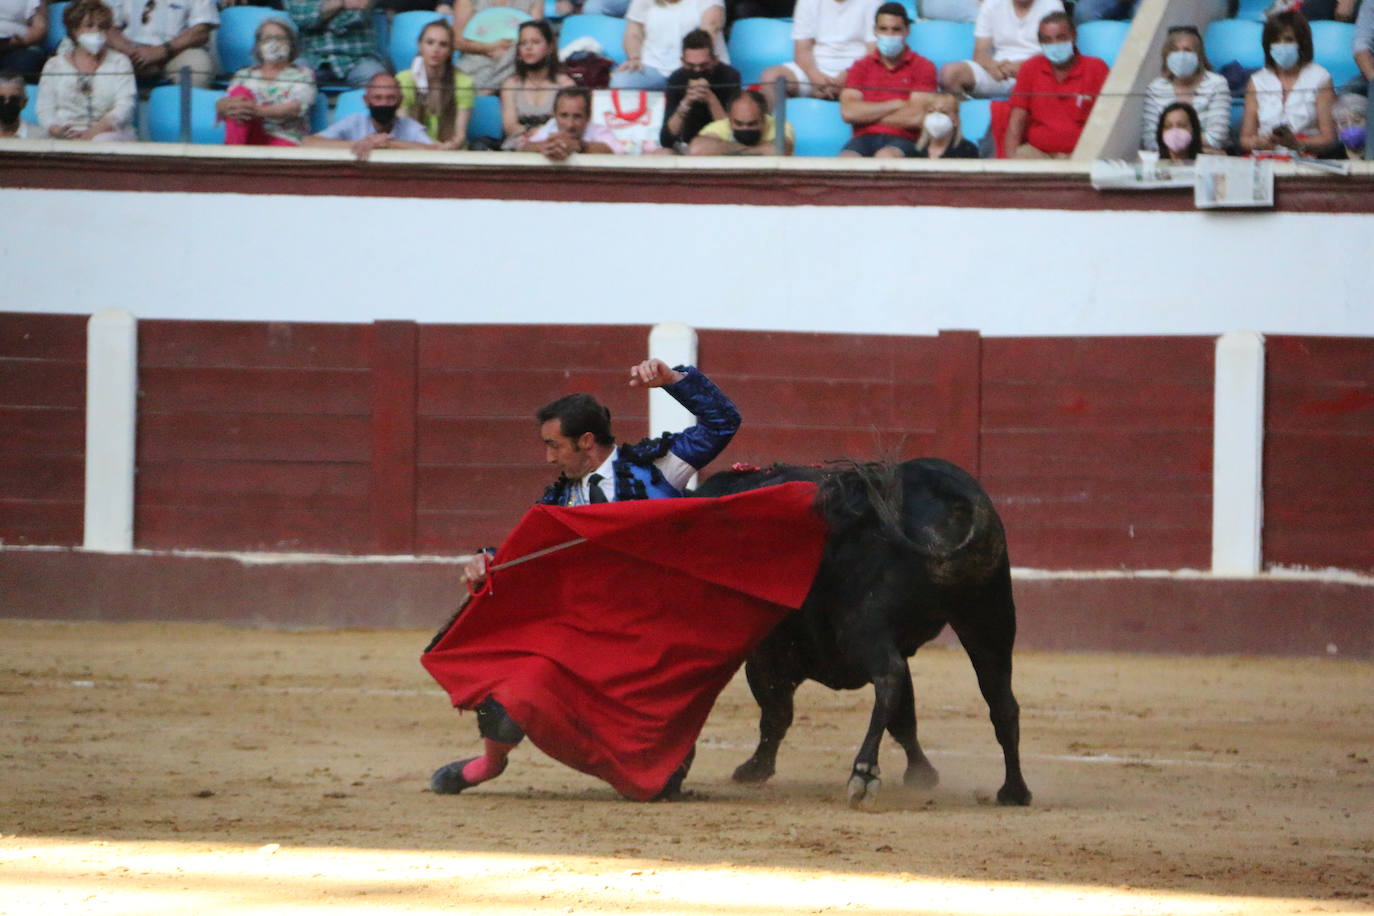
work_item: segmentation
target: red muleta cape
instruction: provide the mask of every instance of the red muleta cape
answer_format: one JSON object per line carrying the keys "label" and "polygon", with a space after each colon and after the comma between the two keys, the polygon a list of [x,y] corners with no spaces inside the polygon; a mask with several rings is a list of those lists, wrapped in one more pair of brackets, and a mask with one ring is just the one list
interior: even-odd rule
{"label": "red muleta cape", "polygon": [[658,793],[692,747],[716,698],[747,655],[787,613],[801,605],[814,577],[828,529],[813,508],[815,484],[794,482],[724,497],[647,500],[576,507],[537,506],[528,512],[492,561],[499,565],[582,536],[588,541],[494,573],[491,591],[474,597],[448,631],[420,660],[458,708],[473,709],[492,694],[542,751],[569,766],[605,780],[627,797],[645,801]]}

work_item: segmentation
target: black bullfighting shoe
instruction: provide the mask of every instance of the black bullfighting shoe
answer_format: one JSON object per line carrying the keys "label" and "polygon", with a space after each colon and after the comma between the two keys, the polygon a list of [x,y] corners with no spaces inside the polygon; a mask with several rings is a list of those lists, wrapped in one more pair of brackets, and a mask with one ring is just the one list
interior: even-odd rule
{"label": "black bullfighting shoe", "polygon": [[[481,783],[468,781],[464,775],[464,768],[470,763],[480,758],[473,757],[454,762],[440,767],[431,776],[431,790],[436,794],[458,794]],[[500,775],[505,769],[504,761],[502,765],[489,779]]]}

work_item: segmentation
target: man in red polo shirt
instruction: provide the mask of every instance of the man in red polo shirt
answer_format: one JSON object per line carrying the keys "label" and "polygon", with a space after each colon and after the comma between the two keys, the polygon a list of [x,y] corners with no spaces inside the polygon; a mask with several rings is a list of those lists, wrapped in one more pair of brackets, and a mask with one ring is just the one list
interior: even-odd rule
{"label": "man in red polo shirt", "polygon": [[1102,59],[1078,54],[1075,43],[1076,31],[1071,18],[1063,12],[1052,12],[1039,23],[1038,38],[1043,53],[1025,61],[1020,68],[1010,101],[1012,108],[1005,136],[1005,154],[1017,158],[1067,158],[1072,153],[1109,71],[1108,65]]}
{"label": "man in red polo shirt", "polygon": [[907,44],[910,22],[905,7],[895,2],[886,2],[877,9],[875,19],[876,50],[851,64],[840,97],[842,118],[854,127],[854,135],[839,155],[890,158],[913,156],[931,94],[937,90],[937,76],[933,63],[910,50]]}

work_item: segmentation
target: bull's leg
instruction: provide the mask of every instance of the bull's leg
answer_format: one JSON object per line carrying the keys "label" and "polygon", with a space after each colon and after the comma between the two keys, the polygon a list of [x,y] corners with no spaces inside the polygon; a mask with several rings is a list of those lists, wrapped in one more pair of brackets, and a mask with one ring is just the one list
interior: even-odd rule
{"label": "bull's leg", "polygon": [[926,757],[918,742],[914,692],[908,665],[903,665],[906,676],[903,683],[898,686],[898,703],[887,725],[887,731],[904,749],[908,762],[903,781],[906,786],[917,788],[931,788],[938,784],[939,774]]}
{"label": "bull's leg", "polygon": [[[904,659],[893,649],[879,665],[872,666],[878,669],[872,678],[874,689],[874,704],[868,731],[855,758],[847,788],[848,801],[851,807],[868,806],[875,802],[881,785],[878,763],[878,753],[883,732],[890,727],[893,717],[902,704],[903,694],[911,698],[910,676]],[[914,711],[914,697],[910,703]],[[912,735],[914,741],[914,717]]]}
{"label": "bull's leg", "polygon": [[1012,645],[1014,638],[1014,622],[1009,626],[990,627],[988,632],[966,626],[954,627],[974,667],[981,691],[988,705],[990,718],[998,741],[1003,751],[1005,766],[1005,780],[997,795],[999,805],[1029,805],[1032,797],[1022,775],[1019,756],[1019,705],[1012,692]]}
{"label": "bull's leg", "polygon": [[760,707],[759,742],[752,756],[735,769],[732,778],[738,782],[756,783],[765,781],[774,774],[777,753],[781,743],[792,723],[794,711],[793,698],[799,682],[783,676],[764,660],[751,656],[745,667],[746,677],[752,693]]}

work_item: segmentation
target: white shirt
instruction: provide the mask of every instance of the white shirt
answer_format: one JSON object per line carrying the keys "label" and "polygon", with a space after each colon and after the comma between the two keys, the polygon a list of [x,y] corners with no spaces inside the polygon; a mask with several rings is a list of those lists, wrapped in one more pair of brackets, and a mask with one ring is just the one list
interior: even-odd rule
{"label": "white shirt", "polygon": [[798,0],[795,7],[792,37],[794,41],[810,39],[814,41],[813,52],[818,68],[828,75],[835,75],[848,69],[852,63],[867,53],[867,46],[875,41],[873,28],[876,11],[883,0]]}
{"label": "white shirt", "polygon": [[1313,62],[1302,67],[1295,83],[1285,99],[1279,77],[1269,68],[1263,68],[1252,74],[1250,84],[1256,95],[1259,134],[1268,135],[1281,123],[1287,123],[1295,134],[1305,134],[1317,131],[1317,92],[1325,85],[1331,85],[1331,74],[1322,66]]}
{"label": "white shirt", "polygon": [[1019,62],[1041,53],[1038,37],[1038,27],[1042,18],[1052,12],[1063,11],[1063,0],[1034,0],[1024,16],[1018,16],[1012,0],[983,0],[974,25],[974,39],[991,38],[993,47],[993,58],[998,61]]}
{"label": "white shirt", "polygon": [[[190,27],[202,24],[218,25],[220,21],[217,3],[213,0],[111,0],[108,4],[113,11],[115,24],[132,43],[143,45],[159,45],[169,41]],[[148,16],[148,23],[143,23],[144,12],[149,2],[154,4]]]}
{"label": "white shirt", "polygon": [[[37,106],[38,122],[45,132],[54,125],[63,124],[87,129],[112,112],[113,129],[117,130],[130,124],[136,101],[136,85],[132,65],[127,56],[108,48],[104,52],[104,58],[94,74],[81,75],[66,53],[58,53],[47,61],[40,75]],[[84,86],[90,92],[82,92]]]}
{"label": "white shirt", "polygon": [[[624,146],[609,127],[589,121],[582,135],[582,140],[588,143],[605,143],[614,154],[620,154],[624,152]],[[559,132],[557,120],[551,117],[548,121],[529,136],[527,142],[534,143],[539,143],[549,139]]]}
{"label": "white shirt", "polygon": [[644,28],[645,37],[641,52],[641,58],[644,65],[666,74],[674,72],[680,65],[682,40],[688,32],[700,27],[703,14],[712,6],[723,6],[721,0],[679,0],[673,4],[659,0],[632,0],[626,15],[626,21],[640,23]]}
{"label": "white shirt", "polygon": [[37,11],[39,7],[39,0],[0,0],[0,37],[9,37],[20,35],[28,29],[28,21]]}
{"label": "white shirt", "polygon": [[[605,461],[594,471],[574,482],[570,482],[567,494],[567,505],[582,505],[590,503],[589,479],[594,474],[599,474],[601,478],[597,485],[609,503],[615,501],[615,478],[613,465],[618,456],[618,445],[611,452]],[[680,493],[698,470],[670,451],[654,463],[667,482]]]}
{"label": "white shirt", "polygon": [[[1199,116],[1204,135],[1203,144],[1216,148],[1224,148],[1230,138],[1231,97],[1229,83],[1222,75],[1207,70],[1193,91],[1192,105]],[[1142,149],[1153,150],[1157,148],[1156,130],[1159,118],[1166,107],[1178,100],[1173,82],[1162,76],[1156,78],[1147,86],[1142,116]]]}

